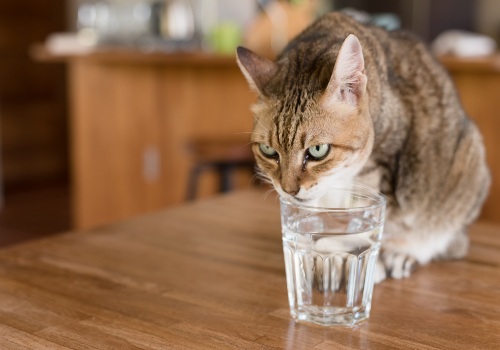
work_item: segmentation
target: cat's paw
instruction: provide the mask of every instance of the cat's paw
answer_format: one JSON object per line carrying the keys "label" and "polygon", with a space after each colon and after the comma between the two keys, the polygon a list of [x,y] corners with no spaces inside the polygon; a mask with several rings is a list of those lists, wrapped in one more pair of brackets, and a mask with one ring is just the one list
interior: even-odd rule
{"label": "cat's paw", "polygon": [[385,270],[386,277],[391,277],[395,279],[407,278],[415,271],[418,266],[418,263],[416,259],[406,254],[389,251],[383,251],[381,254],[379,263],[381,263]]}

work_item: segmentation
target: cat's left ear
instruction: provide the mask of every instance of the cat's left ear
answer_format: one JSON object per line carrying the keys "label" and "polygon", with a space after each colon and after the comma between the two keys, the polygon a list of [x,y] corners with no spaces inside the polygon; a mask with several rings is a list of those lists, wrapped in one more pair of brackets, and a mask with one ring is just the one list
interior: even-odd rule
{"label": "cat's left ear", "polygon": [[258,92],[262,96],[264,88],[277,71],[277,67],[274,62],[258,55],[252,51],[243,47],[237,47],[237,62],[240,68],[251,88]]}
{"label": "cat's left ear", "polygon": [[364,69],[364,58],[361,45],[356,35],[350,34],[345,40],[342,45],[338,55],[330,81],[325,92],[327,99],[331,102],[344,102],[356,106],[366,91],[367,78]]}

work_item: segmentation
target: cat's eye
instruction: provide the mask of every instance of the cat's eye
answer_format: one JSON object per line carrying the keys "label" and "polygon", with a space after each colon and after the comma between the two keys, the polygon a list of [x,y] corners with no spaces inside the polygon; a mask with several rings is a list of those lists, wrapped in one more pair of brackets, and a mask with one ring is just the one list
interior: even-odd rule
{"label": "cat's eye", "polygon": [[319,144],[321,145],[316,145],[308,148],[307,153],[309,157],[315,160],[320,160],[324,158],[328,153],[330,149],[330,145],[326,144]]}
{"label": "cat's eye", "polygon": [[260,143],[259,146],[261,151],[266,157],[273,158],[277,157],[278,155],[277,151],[273,148],[263,143]]}

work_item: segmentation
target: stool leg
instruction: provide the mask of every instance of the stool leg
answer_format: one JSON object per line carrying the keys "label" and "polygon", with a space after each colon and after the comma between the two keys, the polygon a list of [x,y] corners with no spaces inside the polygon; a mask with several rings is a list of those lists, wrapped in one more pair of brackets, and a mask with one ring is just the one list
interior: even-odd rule
{"label": "stool leg", "polygon": [[232,188],[233,182],[232,175],[233,167],[230,165],[224,164],[218,166],[218,170],[220,178],[220,192],[224,193],[229,192]]}
{"label": "stool leg", "polygon": [[187,200],[190,201],[195,199],[197,194],[199,177],[203,169],[203,166],[197,165],[195,165],[192,169],[189,176],[188,186],[187,193]]}

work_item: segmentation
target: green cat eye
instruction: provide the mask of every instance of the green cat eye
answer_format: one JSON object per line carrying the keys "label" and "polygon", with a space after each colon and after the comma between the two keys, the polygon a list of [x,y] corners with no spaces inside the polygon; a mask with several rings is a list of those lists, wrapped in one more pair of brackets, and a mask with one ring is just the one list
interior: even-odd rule
{"label": "green cat eye", "polygon": [[277,151],[273,148],[263,143],[260,143],[259,146],[262,153],[267,157],[274,157],[278,156],[278,155]]}
{"label": "green cat eye", "polygon": [[310,157],[316,160],[319,160],[325,157],[328,153],[330,149],[330,145],[326,144],[323,144],[314,146],[308,148],[307,152]]}

